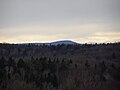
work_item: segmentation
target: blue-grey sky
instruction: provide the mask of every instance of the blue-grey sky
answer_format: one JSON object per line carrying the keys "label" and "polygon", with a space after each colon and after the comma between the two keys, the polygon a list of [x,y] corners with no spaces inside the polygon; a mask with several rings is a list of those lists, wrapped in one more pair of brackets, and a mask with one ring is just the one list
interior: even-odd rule
{"label": "blue-grey sky", "polygon": [[46,42],[58,40],[72,40],[77,41],[81,43],[90,42],[116,42],[120,41],[120,0],[0,0],[0,42],[8,42],[12,43],[23,42]]}

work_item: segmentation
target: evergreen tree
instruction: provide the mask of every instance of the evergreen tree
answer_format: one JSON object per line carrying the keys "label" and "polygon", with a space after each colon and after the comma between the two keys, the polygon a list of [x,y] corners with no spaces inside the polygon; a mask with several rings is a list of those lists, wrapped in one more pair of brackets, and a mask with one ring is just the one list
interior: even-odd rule
{"label": "evergreen tree", "polygon": [[4,57],[3,56],[0,60],[0,69],[4,69],[6,66],[6,61]]}
{"label": "evergreen tree", "polygon": [[15,61],[11,56],[8,60],[8,66],[13,67],[17,66],[16,65]]}
{"label": "evergreen tree", "polygon": [[24,68],[25,66],[25,61],[24,63],[23,59],[19,59],[18,64],[17,62],[17,67],[20,68]]}

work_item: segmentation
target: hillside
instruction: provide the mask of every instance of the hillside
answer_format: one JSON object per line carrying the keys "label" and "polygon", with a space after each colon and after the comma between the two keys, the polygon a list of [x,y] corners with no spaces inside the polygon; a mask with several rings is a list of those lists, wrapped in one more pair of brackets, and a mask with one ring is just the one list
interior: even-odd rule
{"label": "hillside", "polygon": [[0,44],[0,90],[53,90],[119,90],[120,88],[120,43],[98,44],[76,44],[75,42],[69,41],[56,41],[58,42],[53,42],[49,45],[44,44],[40,45],[32,44]]}

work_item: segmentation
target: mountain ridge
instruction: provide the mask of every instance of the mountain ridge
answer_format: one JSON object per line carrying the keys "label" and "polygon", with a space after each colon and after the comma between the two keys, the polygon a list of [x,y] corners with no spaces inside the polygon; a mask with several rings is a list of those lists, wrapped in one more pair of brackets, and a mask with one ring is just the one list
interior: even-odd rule
{"label": "mountain ridge", "polygon": [[63,45],[61,44],[68,45],[74,45],[79,44],[79,43],[69,40],[58,40],[60,41],[56,41],[45,43],[17,43],[20,44],[27,44],[40,45]]}

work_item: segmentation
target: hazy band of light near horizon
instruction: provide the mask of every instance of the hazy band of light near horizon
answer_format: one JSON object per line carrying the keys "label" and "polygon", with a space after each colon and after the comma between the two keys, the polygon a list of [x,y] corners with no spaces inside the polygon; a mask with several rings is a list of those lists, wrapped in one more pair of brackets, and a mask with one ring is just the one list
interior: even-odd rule
{"label": "hazy band of light near horizon", "polygon": [[81,43],[92,42],[99,42],[97,43],[106,42],[120,42],[120,0],[0,0],[0,42],[18,43],[19,42],[49,42],[59,40],[73,40]]}

